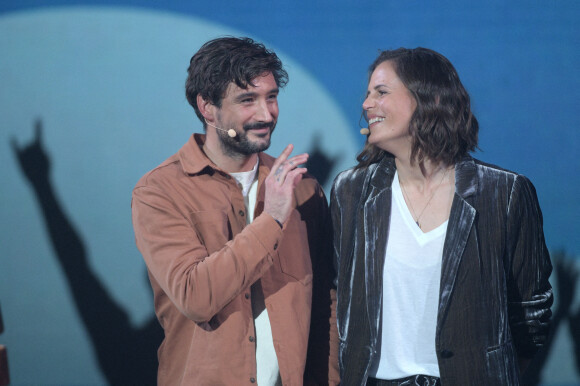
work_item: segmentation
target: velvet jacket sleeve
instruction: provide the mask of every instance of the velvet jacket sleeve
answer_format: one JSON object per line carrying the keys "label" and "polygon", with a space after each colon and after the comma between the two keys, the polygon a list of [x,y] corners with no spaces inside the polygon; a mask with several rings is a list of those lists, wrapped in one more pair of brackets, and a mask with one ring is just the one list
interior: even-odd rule
{"label": "velvet jacket sleeve", "polygon": [[531,358],[539,347],[543,345],[548,335],[551,307],[553,300],[552,290],[548,280],[552,269],[549,254],[544,240],[542,215],[534,187],[528,179],[522,176],[517,176],[513,184],[511,198],[508,210],[507,235],[507,242],[508,254],[511,258],[508,277],[508,289],[509,319],[515,346],[519,356],[523,358]]}

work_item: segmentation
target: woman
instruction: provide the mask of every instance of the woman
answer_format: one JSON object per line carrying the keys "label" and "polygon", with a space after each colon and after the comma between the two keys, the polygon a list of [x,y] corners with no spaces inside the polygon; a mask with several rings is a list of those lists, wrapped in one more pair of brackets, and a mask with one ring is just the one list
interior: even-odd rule
{"label": "woman", "polygon": [[553,300],[548,278],[551,272],[550,260],[543,236],[542,217],[534,188],[526,177],[478,161],[467,154],[477,148],[478,124],[470,109],[470,99],[451,63],[440,54],[424,48],[402,49],[382,52],[370,67],[368,89],[363,108],[368,125],[368,139],[355,168],[341,173],[334,182],[331,203],[335,240],[334,245],[337,268],[337,310],[341,380],[344,385],[517,385],[523,368],[545,339]]}

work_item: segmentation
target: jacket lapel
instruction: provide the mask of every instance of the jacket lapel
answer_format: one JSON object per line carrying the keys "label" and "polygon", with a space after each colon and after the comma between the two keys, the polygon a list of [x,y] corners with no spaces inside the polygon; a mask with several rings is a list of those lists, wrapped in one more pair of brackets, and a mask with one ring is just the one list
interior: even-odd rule
{"label": "jacket lapel", "polygon": [[392,193],[391,186],[395,171],[394,158],[384,158],[375,169],[369,181],[368,194],[364,207],[364,254],[365,264],[366,294],[376,294],[378,299],[365,296],[370,327],[371,341],[375,341],[379,330],[380,312],[382,305],[382,280],[390,215],[390,205]]}
{"label": "jacket lapel", "polygon": [[474,160],[470,157],[466,157],[460,162],[456,164],[455,176],[456,180],[455,185],[456,190],[451,209],[443,251],[443,255],[441,272],[440,296],[437,323],[437,333],[441,329],[446,313],[455,285],[457,273],[476,215],[476,210],[469,202],[469,197],[476,193],[478,186],[478,182],[476,166]]}

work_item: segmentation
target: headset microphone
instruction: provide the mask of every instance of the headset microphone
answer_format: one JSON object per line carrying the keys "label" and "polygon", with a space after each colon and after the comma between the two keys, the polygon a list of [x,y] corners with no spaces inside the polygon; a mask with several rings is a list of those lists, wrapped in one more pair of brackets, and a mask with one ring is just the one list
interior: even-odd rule
{"label": "headset microphone", "polygon": [[[361,120],[364,118],[368,123],[368,119],[367,119],[365,110],[363,109],[361,113],[361,115],[359,119],[359,128],[361,125]],[[360,132],[361,135],[367,135],[371,132],[370,131],[368,128],[364,127],[365,128],[361,128],[359,132]]]}
{"label": "headset microphone", "polygon": [[227,130],[220,128],[212,124],[211,124],[205,120],[206,124],[207,124],[212,127],[218,130],[225,132],[227,132],[228,136],[232,138],[236,137],[237,134],[235,130],[231,129]]}

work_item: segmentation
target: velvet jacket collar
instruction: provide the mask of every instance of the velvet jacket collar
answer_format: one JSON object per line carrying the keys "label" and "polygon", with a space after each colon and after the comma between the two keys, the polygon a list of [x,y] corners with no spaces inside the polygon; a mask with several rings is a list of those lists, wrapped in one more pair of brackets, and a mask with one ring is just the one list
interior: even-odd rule
{"label": "velvet jacket collar", "polygon": [[[389,221],[385,221],[385,217],[390,218],[390,205],[385,208],[384,202],[390,202],[392,193],[391,188],[396,169],[394,159],[390,157],[385,157],[376,165],[371,173],[366,194],[361,198],[364,203],[364,232],[358,237],[365,237],[364,245],[374,245],[373,251],[365,251],[365,263],[366,293],[379,295],[379,302],[367,295],[367,307],[371,341],[376,342],[378,338],[380,318],[382,303],[382,291],[381,287],[386,246],[386,242],[376,243],[378,235],[387,235],[389,231]],[[469,198],[477,191],[478,181],[475,162],[471,157],[466,157],[455,165],[455,193],[450,214],[446,239],[444,244],[440,296],[437,323],[437,334],[439,333],[454,286],[458,266],[475,218],[476,212],[469,202]]]}

